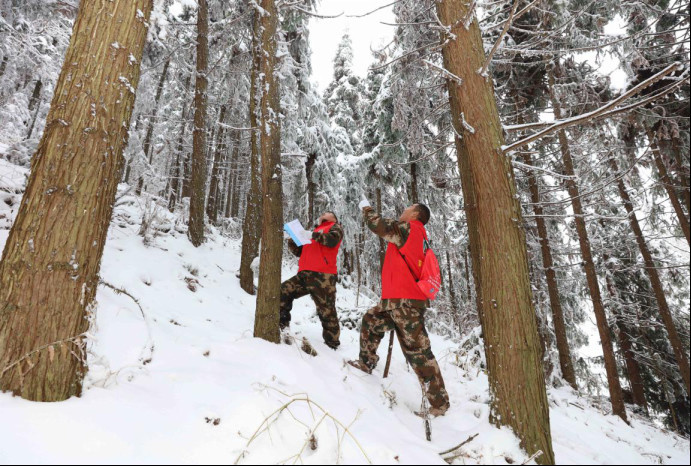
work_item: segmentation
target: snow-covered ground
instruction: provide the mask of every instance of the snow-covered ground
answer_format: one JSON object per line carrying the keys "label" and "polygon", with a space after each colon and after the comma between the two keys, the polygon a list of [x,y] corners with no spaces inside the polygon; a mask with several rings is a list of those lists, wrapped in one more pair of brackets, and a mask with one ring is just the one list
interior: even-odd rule
{"label": "snow-covered ground", "polygon": [[[472,353],[460,352],[458,342],[430,335],[453,403],[448,415],[432,421],[432,442],[426,442],[423,423],[413,412],[420,407],[420,388],[413,373],[408,370],[399,348],[395,347],[390,377],[382,380],[383,364],[370,376],[344,365],[344,361],[358,356],[358,332],[343,328],[341,348],[334,352],[322,343],[320,326],[309,297],[295,302],[292,333],[309,339],[319,355],[310,357],[298,345],[275,345],[252,337],[255,298],[241,291],[235,274],[239,266],[240,242],[213,231],[208,242],[199,248],[192,247],[173,216],[160,212],[160,222],[169,233],[148,236],[146,246],[138,231],[144,201],[127,195],[119,200],[102,263],[103,286],[99,288],[97,314],[90,333],[89,368],[83,396],[60,403],[34,403],[0,393],[0,463],[314,463],[360,463],[445,464],[439,453],[475,436],[456,453],[458,464],[492,463],[521,464],[527,459],[510,430],[494,428],[488,421],[487,381]],[[604,415],[568,388],[550,390],[552,436],[558,464],[689,464],[689,441],[661,430],[635,417],[630,427],[615,417]],[[26,172],[0,160],[0,190],[21,186]],[[350,289],[338,288],[338,308],[344,312],[355,310],[356,294]],[[0,222],[13,217],[15,210],[0,200]],[[4,245],[9,232],[0,225],[0,248]],[[286,263],[285,278],[295,272],[295,263]],[[362,295],[358,302],[362,311],[368,303]],[[125,290],[131,295],[119,293],[109,286]],[[379,353],[385,358],[385,343]]]}

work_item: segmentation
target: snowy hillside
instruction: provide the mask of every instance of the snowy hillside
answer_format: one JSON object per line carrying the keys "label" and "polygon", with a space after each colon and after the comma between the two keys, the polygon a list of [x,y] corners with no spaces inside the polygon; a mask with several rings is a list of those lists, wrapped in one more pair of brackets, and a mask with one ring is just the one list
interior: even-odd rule
{"label": "snowy hillside", "polygon": [[[412,413],[420,406],[420,389],[414,374],[408,370],[399,348],[395,348],[390,377],[382,380],[383,363],[370,377],[343,364],[358,354],[358,331],[343,329],[341,349],[334,351],[323,345],[319,323],[310,299],[297,300],[291,332],[309,340],[318,354],[310,357],[296,344],[274,345],[252,337],[255,298],[240,290],[235,274],[239,266],[239,242],[214,231],[206,245],[193,249],[177,219],[166,211],[159,211],[145,242],[139,232],[143,212],[153,212],[144,200],[127,195],[119,197],[102,265],[103,283],[98,294],[98,306],[90,333],[89,368],[83,397],[52,404],[32,403],[3,393],[0,397],[0,463],[240,463],[333,463],[444,464],[441,453],[469,439],[461,448],[443,455],[458,464],[490,463],[519,465],[527,460],[512,433],[489,425],[487,381],[473,347],[431,335],[453,405],[447,416],[432,421],[432,443],[425,440],[423,422]],[[616,417],[605,415],[567,388],[550,391],[551,425],[557,462],[561,464],[689,464],[689,441],[634,418],[630,427]],[[9,222],[15,213],[25,172],[0,159],[0,248],[7,240]],[[370,302],[361,295],[357,309],[354,291],[338,287],[338,311],[363,311]],[[284,278],[295,272],[295,263],[285,263]]]}

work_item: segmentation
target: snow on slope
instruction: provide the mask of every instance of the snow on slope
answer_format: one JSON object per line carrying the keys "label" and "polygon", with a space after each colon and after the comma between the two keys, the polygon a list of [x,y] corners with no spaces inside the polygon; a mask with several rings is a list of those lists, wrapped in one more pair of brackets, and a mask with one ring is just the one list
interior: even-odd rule
{"label": "snow on slope", "polygon": [[[292,332],[298,337],[306,336],[319,354],[313,358],[294,345],[276,345],[252,338],[254,299],[239,288],[235,274],[239,266],[240,242],[214,232],[207,243],[197,249],[192,247],[173,216],[166,214],[161,222],[170,233],[148,239],[148,247],[137,234],[144,201],[126,196],[119,201],[103,259],[102,276],[107,285],[101,286],[89,350],[89,370],[82,398],[51,404],[32,403],[0,393],[0,463],[249,463],[332,463],[445,464],[438,454],[477,434],[461,451],[456,463],[522,463],[527,459],[512,432],[489,425],[487,380],[471,356],[458,351],[458,343],[431,334],[434,352],[439,359],[453,405],[447,416],[432,421],[432,442],[425,441],[422,421],[411,413],[420,406],[420,388],[413,373],[408,371],[399,348],[395,346],[390,378],[382,379],[382,366],[370,377],[343,364],[358,353],[358,332],[343,328],[341,349],[333,352],[322,343],[319,323],[309,297],[295,302]],[[614,417],[603,415],[569,389],[550,391],[552,431],[557,462],[564,464],[689,464],[689,442],[635,419],[630,427]],[[354,310],[356,299],[352,290],[338,288],[338,310]],[[284,277],[295,272],[294,262],[285,266]],[[129,296],[115,291],[109,285],[126,291],[138,300],[141,307]],[[5,243],[8,231],[0,229],[0,247]],[[0,165],[0,178],[7,172],[7,165]],[[360,311],[369,304],[360,296]],[[385,358],[385,343],[379,353]]]}

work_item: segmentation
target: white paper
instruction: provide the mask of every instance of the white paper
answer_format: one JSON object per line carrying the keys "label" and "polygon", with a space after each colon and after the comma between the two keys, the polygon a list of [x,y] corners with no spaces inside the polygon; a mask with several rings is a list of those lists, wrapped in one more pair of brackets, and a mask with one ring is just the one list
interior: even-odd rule
{"label": "white paper", "polygon": [[296,219],[290,222],[289,222],[284,225],[284,231],[286,231],[297,246],[303,246],[311,243],[310,235],[303,227],[299,221]]}

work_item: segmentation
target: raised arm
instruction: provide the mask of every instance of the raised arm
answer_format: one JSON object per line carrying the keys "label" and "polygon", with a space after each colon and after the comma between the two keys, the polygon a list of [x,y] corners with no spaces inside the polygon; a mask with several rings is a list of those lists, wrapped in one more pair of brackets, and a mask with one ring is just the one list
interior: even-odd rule
{"label": "raised arm", "polygon": [[394,244],[400,248],[405,244],[408,238],[410,230],[410,225],[406,222],[401,222],[396,220],[384,218],[370,207],[364,207],[363,212],[367,226],[371,231],[382,238],[386,241]]}
{"label": "raised arm", "polygon": [[316,232],[316,231],[312,233],[312,240],[326,247],[332,248],[337,246],[341,241],[343,237],[343,230],[340,224],[336,223],[332,227],[328,233]]}

